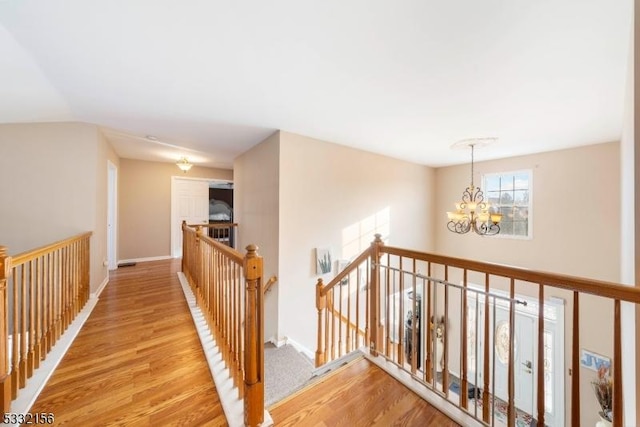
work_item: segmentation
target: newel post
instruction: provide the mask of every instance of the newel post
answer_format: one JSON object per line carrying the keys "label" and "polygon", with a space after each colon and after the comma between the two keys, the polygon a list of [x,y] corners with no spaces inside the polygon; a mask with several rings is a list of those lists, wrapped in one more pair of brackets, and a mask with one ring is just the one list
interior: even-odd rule
{"label": "newel post", "polygon": [[316,289],[316,305],[318,317],[317,338],[317,350],[315,356],[315,363],[316,367],[319,367],[325,363],[325,354],[323,338],[323,317],[324,311],[326,307],[326,294],[323,295],[323,281],[320,277],[317,282]]}
{"label": "newel post", "polygon": [[369,344],[371,356],[378,356],[379,345],[381,338],[381,328],[379,324],[380,302],[380,271],[381,247],[384,245],[380,234],[375,234],[375,238],[371,245],[370,285],[369,289],[370,307],[369,313],[370,317],[369,322],[369,336],[370,342]]}
{"label": "newel post", "polygon": [[245,340],[244,344],[245,352],[244,366],[245,376],[244,417],[246,426],[259,426],[264,420],[264,333],[263,274],[263,258],[257,254],[258,247],[254,245],[249,245],[244,260],[244,275],[246,284],[245,297]]}
{"label": "newel post", "polygon": [[8,304],[7,281],[11,274],[12,268],[11,258],[7,254],[6,247],[0,245],[0,303],[2,306],[2,315],[0,315],[0,408],[0,412],[4,413],[10,411],[11,399],[11,377],[9,374],[9,364],[8,323]]}

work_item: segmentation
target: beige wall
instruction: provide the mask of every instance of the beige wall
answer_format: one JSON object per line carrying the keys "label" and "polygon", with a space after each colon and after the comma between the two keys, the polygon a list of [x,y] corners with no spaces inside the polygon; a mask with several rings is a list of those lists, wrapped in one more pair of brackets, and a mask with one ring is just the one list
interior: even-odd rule
{"label": "beige wall", "polygon": [[[270,137],[237,158],[234,163],[234,212],[235,218],[239,225],[239,243],[238,248],[243,254],[247,245],[252,243],[259,245],[259,252],[264,258],[264,272],[266,279],[274,275],[278,276],[279,250],[279,215],[280,133],[277,132]],[[277,339],[280,283],[277,283],[265,297],[265,340]]]}
{"label": "beige wall", "polygon": [[348,230],[360,229],[364,246],[372,242],[374,230],[369,225],[376,216],[382,223],[387,216],[388,224],[379,229],[392,245],[428,251],[433,250],[434,196],[434,172],[431,168],[281,131],[280,142],[280,202],[279,331],[280,337],[291,337],[315,352],[316,329],[315,284],[318,277],[315,272],[315,247],[330,247],[335,258],[347,259],[358,254],[364,247],[357,248],[342,239]]}
{"label": "beige wall", "polygon": [[127,159],[121,159],[118,174],[118,256],[119,260],[126,260],[170,256],[171,232],[171,176],[185,176],[191,178],[206,178],[226,180],[233,180],[233,171],[195,166],[185,175],[172,163],[153,162]]}
{"label": "beige wall", "polygon": [[99,138],[97,126],[83,123],[31,123],[0,125],[0,182],[3,182],[3,201],[0,205],[0,243],[9,247],[9,254],[15,254],[88,231],[94,232],[91,241],[91,290],[95,291],[108,275],[102,264],[106,253],[106,214],[100,211],[106,198],[106,159],[114,155],[107,142]]}
{"label": "beige wall", "polygon": [[[621,232],[618,214],[621,201],[620,190],[620,145],[615,142],[572,149],[477,163],[475,180],[480,183],[482,174],[529,169],[533,171],[533,192],[532,197],[533,239],[526,240],[497,237],[485,238],[474,235],[458,235],[447,230],[445,212],[451,209],[468,183],[469,165],[441,168],[436,171],[437,195],[437,213],[436,246],[438,252],[448,255],[616,282],[620,280],[620,252]],[[583,297],[581,301],[581,347],[612,358],[612,304],[595,298]],[[597,414],[590,409],[597,405],[589,384],[595,373],[581,368],[582,404],[582,421],[592,426],[597,420]],[[570,360],[570,345],[572,337],[571,318],[565,317],[565,356],[568,371]],[[571,295],[558,291],[547,290],[547,296],[557,296],[567,301],[567,317],[572,311]],[[537,290],[530,287],[518,287],[517,293],[534,296]],[[450,366],[459,366],[459,355],[454,349]],[[571,401],[567,400],[566,414],[569,414]],[[459,326],[451,325],[452,331],[459,330]],[[566,386],[571,378],[566,375]]]}
{"label": "beige wall", "polygon": [[436,245],[438,252],[449,255],[561,273],[619,282],[620,274],[620,233],[618,211],[620,204],[619,143],[610,143],[579,148],[477,163],[475,181],[481,183],[481,174],[529,169],[533,170],[533,238],[529,240],[496,237],[489,239],[474,235],[459,235],[449,232],[446,227],[446,211],[454,209],[454,204],[460,197],[469,180],[469,165],[440,168],[436,171],[437,193],[437,212]]}

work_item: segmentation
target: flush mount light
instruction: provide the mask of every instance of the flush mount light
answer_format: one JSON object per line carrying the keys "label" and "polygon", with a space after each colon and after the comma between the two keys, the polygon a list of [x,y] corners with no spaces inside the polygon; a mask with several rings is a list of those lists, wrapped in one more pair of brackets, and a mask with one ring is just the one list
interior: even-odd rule
{"label": "flush mount light", "polygon": [[194,164],[190,163],[186,157],[182,157],[181,159],[176,162],[176,165],[185,173],[190,170],[193,165]]}

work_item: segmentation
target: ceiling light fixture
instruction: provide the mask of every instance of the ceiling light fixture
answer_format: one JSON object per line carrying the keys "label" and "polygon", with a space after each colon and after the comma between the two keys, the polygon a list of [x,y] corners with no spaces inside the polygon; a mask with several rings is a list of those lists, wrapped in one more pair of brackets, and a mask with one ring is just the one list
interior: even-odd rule
{"label": "ceiling light fixture", "polygon": [[471,148],[471,183],[463,192],[461,201],[456,204],[456,211],[452,212],[447,212],[448,220],[447,227],[449,231],[461,234],[465,234],[472,230],[479,235],[497,235],[500,231],[500,223],[502,215],[496,212],[491,212],[489,203],[484,199],[484,195],[480,187],[475,187],[474,182],[474,151],[475,147],[482,147],[494,142],[498,138],[475,138],[460,141],[452,145],[452,148]]}
{"label": "ceiling light fixture", "polygon": [[191,169],[193,165],[194,164],[190,163],[186,157],[182,157],[181,159],[176,162],[176,165],[185,173]]}

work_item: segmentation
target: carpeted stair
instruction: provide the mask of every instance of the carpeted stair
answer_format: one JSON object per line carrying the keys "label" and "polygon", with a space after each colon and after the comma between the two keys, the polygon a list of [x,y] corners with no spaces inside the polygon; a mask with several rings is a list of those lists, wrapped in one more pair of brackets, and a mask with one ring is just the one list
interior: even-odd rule
{"label": "carpeted stair", "polygon": [[307,357],[299,352],[292,346],[288,344],[280,347],[277,347],[270,343],[265,343],[265,407],[268,407],[303,387],[312,378],[314,367],[313,362]]}

